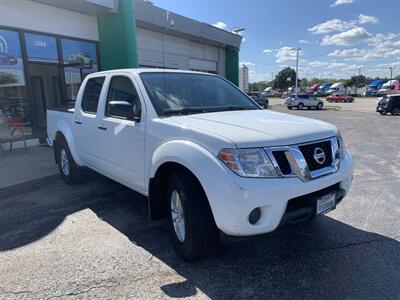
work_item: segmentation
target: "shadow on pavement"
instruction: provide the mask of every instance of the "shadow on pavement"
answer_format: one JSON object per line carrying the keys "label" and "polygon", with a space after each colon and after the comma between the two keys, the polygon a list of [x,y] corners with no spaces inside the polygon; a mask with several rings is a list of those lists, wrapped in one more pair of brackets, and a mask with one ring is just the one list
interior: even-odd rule
{"label": "shadow on pavement", "polygon": [[25,190],[6,190],[0,192],[0,222],[0,251],[10,250],[35,241],[48,234],[58,226],[68,215],[83,209],[90,208],[100,218],[129,238],[133,243],[143,248],[169,266],[187,280],[181,283],[172,282],[159,287],[166,296],[180,298],[196,295],[196,287],[213,299],[252,297],[257,298],[373,298],[398,299],[400,295],[400,243],[396,240],[381,235],[360,230],[329,217],[321,217],[307,224],[279,230],[273,233],[222,245],[220,252],[208,259],[190,264],[184,263],[176,256],[169,239],[164,221],[149,221],[147,214],[147,203],[145,198],[130,190],[100,176],[95,176],[93,181],[73,187],[67,186],[57,178],[49,178],[46,187],[40,182],[29,185]]}

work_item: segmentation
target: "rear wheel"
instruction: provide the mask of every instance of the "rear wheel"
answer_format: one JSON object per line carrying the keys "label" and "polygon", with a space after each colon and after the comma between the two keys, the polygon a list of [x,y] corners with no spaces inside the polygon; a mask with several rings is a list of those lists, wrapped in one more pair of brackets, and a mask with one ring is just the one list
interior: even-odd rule
{"label": "rear wheel", "polygon": [[206,196],[198,181],[191,174],[184,172],[175,172],[169,178],[167,184],[167,197],[169,212],[168,216],[169,222],[169,230],[172,243],[179,257],[186,261],[194,261],[208,256],[217,249],[219,238],[219,233],[217,228]]}
{"label": "rear wheel", "polygon": [[67,142],[62,138],[57,144],[57,158],[59,170],[61,176],[64,182],[68,184],[75,184],[81,182],[81,172],[78,166],[75,162],[70,152]]}
{"label": "rear wheel", "polygon": [[304,104],[303,103],[299,103],[297,106],[298,111],[299,110],[303,110],[304,108]]}
{"label": "rear wheel", "polygon": [[318,110],[322,110],[323,105],[320,101],[320,103],[318,103],[317,108]]}
{"label": "rear wheel", "polygon": [[398,107],[394,107],[391,112],[392,115],[399,115],[400,113],[400,108]]}

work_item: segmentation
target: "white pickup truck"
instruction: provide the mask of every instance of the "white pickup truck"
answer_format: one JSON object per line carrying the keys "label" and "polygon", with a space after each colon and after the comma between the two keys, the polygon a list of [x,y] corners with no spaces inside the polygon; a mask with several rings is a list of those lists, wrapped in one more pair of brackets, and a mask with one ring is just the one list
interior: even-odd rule
{"label": "white pickup truck", "polygon": [[311,219],[334,209],[349,190],[352,181],[353,169],[352,157],[346,149],[341,134],[335,126],[316,120],[264,110],[250,98],[226,80],[216,75],[197,72],[153,69],[126,69],[94,73],[87,76],[81,86],[74,109],[66,110],[49,109],[47,114],[48,124],[48,139],[53,148],[62,178],[68,184],[79,182],[84,167],[90,168],[148,197],[149,216],[154,219],[167,217],[172,243],[178,255],[189,262],[211,254],[220,241],[221,233],[233,236],[246,236],[270,232],[281,226]]}

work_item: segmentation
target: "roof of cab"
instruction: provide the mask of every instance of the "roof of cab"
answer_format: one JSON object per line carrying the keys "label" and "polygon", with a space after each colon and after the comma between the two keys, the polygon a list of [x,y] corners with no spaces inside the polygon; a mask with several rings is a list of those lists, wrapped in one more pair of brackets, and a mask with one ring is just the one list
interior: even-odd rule
{"label": "roof of cab", "polygon": [[114,74],[129,73],[133,74],[148,73],[180,73],[199,74],[203,74],[208,75],[215,76],[215,74],[211,74],[209,73],[196,71],[186,70],[171,69],[149,68],[127,68],[125,69],[116,69],[97,72],[89,74],[88,77],[93,77],[101,75]]}

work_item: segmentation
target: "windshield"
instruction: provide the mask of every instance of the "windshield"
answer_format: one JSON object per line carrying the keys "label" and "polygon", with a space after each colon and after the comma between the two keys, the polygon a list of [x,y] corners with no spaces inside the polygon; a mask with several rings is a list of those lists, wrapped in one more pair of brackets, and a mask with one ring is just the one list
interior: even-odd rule
{"label": "windshield", "polygon": [[167,73],[155,72],[148,72],[139,74],[142,80],[152,103],[156,111],[159,116],[164,116],[180,114],[188,114],[235,110],[249,110],[260,109],[256,104],[241,92],[230,84],[221,78],[216,76],[199,74],[165,72]]}

